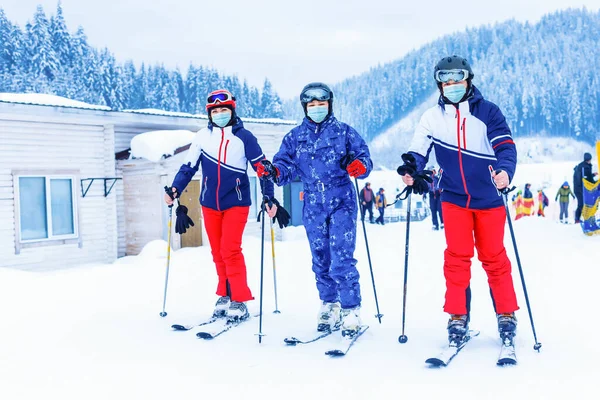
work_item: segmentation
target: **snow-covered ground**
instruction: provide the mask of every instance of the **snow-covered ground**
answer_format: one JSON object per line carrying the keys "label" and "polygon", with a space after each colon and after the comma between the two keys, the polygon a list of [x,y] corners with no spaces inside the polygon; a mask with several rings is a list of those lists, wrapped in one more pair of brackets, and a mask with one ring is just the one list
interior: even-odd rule
{"label": "snow-covered ground", "polygon": [[[151,242],[140,256],[123,258],[111,265],[87,265],[76,269],[39,273],[0,269],[0,302],[4,310],[0,330],[0,399],[119,399],[216,398],[271,399],[279,398],[402,399],[430,399],[442,396],[476,399],[597,399],[600,349],[596,345],[600,242],[600,236],[586,237],[577,225],[561,225],[551,218],[530,217],[515,221],[514,225],[538,338],[543,345],[540,354],[532,349],[534,343],[516,262],[513,262],[513,276],[520,303],[517,349],[519,366],[504,368],[495,365],[499,347],[495,317],[484,271],[475,258],[472,270],[472,327],[482,332],[446,369],[427,369],[423,360],[436,354],[445,343],[447,315],[442,311],[445,286],[442,272],[444,233],[431,231],[430,219],[411,224],[406,324],[407,344],[397,343],[401,332],[405,223],[367,226],[380,310],[384,315],[381,326],[378,322],[365,247],[360,227],[356,256],[362,277],[363,321],[371,327],[344,359],[329,359],[323,353],[336,342],[335,336],[307,346],[285,347],[284,337],[308,335],[314,330],[319,302],[311,270],[310,251],[302,227],[287,227],[286,242],[276,242],[279,314],[275,314],[270,243],[265,247],[263,343],[257,343],[258,319],[249,322],[210,342],[197,339],[194,332],[172,332],[171,324],[198,321],[210,316],[215,300],[216,276],[208,247],[186,248],[172,253],[167,302],[167,317],[161,317],[166,258],[166,242]],[[257,300],[249,303],[251,313],[259,311],[260,239],[247,235],[243,244],[251,287]],[[511,260],[515,259],[508,228],[505,241]],[[541,172],[521,170],[533,184]]]}

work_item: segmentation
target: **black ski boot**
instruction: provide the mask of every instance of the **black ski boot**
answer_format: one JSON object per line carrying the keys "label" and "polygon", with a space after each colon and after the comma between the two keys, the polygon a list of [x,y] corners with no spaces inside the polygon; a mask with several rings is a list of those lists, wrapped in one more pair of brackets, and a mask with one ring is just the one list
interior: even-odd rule
{"label": "black ski boot", "polygon": [[456,345],[460,344],[464,339],[468,331],[468,316],[464,315],[453,314],[449,319],[447,328],[448,332],[449,343]]}
{"label": "black ski boot", "polygon": [[516,334],[517,320],[514,313],[503,313],[501,314],[497,314],[498,325],[498,329],[501,339],[505,345],[513,345],[514,338]]}

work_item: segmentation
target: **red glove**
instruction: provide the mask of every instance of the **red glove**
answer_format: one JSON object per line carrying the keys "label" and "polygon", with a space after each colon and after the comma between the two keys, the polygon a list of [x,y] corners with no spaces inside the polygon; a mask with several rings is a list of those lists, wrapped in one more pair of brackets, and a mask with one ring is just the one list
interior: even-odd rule
{"label": "red glove", "polygon": [[263,159],[255,164],[257,174],[259,178],[268,177],[274,179],[280,176],[279,170],[269,161]]}
{"label": "red glove", "polygon": [[346,169],[348,173],[351,177],[356,178],[366,173],[366,167],[360,160],[356,159],[350,163],[346,168]]}

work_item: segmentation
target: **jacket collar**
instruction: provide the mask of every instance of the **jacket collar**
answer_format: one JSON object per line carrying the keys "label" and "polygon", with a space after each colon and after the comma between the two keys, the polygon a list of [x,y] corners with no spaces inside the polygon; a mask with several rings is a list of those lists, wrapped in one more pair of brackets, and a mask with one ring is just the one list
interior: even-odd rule
{"label": "jacket collar", "polygon": [[[461,113],[468,112],[472,109],[474,105],[484,99],[481,93],[474,84],[471,87],[470,93],[466,99],[459,103],[458,102],[459,109]],[[455,113],[455,106],[452,104],[448,104],[444,102],[443,96],[441,93],[438,100],[438,105],[447,113],[451,114]]]}
{"label": "jacket collar", "polygon": [[[236,134],[235,133],[239,130],[244,128],[242,120],[238,117],[236,115],[235,120],[232,124],[231,124],[224,127],[225,131],[231,129],[232,133]],[[219,130],[222,128],[215,125],[209,119],[208,127],[211,131],[215,128]]]}
{"label": "jacket collar", "polygon": [[324,121],[318,124],[311,120],[307,117],[305,116],[303,120],[301,125],[306,128],[307,128],[313,132],[317,131],[317,127],[319,132],[320,132],[328,126],[334,123],[335,119],[334,113],[332,112],[331,112]]}

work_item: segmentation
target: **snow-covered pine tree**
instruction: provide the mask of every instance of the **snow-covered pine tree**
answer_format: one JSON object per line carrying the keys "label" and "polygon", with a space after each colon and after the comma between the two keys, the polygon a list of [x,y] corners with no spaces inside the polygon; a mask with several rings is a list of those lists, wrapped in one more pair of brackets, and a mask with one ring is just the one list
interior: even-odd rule
{"label": "snow-covered pine tree", "polygon": [[260,113],[262,118],[283,118],[283,109],[280,98],[277,94],[273,89],[271,82],[266,78],[264,82],[263,89],[260,102],[261,106]]}
{"label": "snow-covered pine tree", "polygon": [[59,60],[55,51],[52,45],[52,38],[49,29],[49,22],[43,10],[42,6],[38,5],[37,9],[34,15],[30,30],[28,30],[28,37],[31,59],[30,72],[34,78],[44,78],[48,81],[52,81],[59,67]]}

